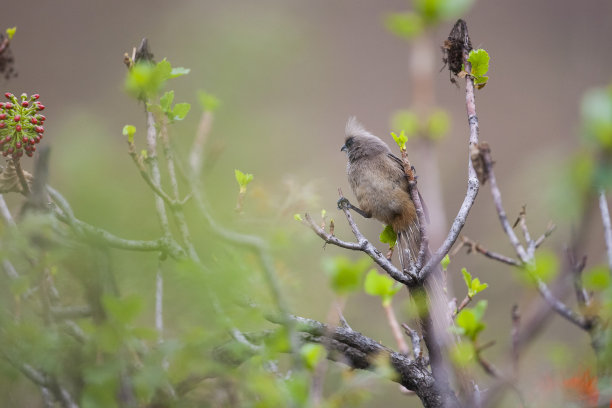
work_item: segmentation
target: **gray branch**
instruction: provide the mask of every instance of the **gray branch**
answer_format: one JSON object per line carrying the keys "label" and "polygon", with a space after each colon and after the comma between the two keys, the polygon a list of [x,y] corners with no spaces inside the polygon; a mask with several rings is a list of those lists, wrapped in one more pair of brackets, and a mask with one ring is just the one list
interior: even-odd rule
{"label": "gray branch", "polygon": [[604,229],[604,234],[606,246],[608,262],[610,271],[612,272],[612,225],[610,217],[609,210],[606,198],[605,191],[601,189],[599,196],[599,203]]}

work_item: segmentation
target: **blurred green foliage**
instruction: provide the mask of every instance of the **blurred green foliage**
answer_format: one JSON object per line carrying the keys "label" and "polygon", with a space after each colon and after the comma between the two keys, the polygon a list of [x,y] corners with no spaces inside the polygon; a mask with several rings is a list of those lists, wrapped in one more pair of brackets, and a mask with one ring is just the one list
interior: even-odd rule
{"label": "blurred green foliage", "polygon": [[380,297],[384,307],[390,306],[393,296],[401,290],[402,286],[386,275],[381,274],[373,269],[367,273],[364,285],[364,289],[367,294]]}

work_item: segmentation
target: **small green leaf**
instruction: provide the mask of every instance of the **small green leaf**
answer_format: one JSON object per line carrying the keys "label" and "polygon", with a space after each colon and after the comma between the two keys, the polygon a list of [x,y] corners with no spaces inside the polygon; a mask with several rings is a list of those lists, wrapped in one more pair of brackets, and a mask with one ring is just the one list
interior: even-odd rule
{"label": "small green leaf", "polygon": [[385,19],[385,25],[388,31],[401,38],[409,40],[414,38],[423,32],[424,26],[421,16],[412,12],[407,12],[403,13],[397,13],[389,14]]}
{"label": "small green leaf", "polygon": [[383,306],[387,306],[391,303],[392,298],[402,287],[398,285],[395,285],[395,281],[386,275],[379,274],[376,270],[372,269],[367,273],[364,285],[364,289],[366,293],[372,296],[378,296],[382,299]]}
{"label": "small green leaf", "polygon": [[448,114],[445,110],[439,109],[429,115],[427,122],[427,133],[430,139],[435,140],[439,140],[443,138],[448,132],[450,128],[450,118]]}
{"label": "small green leaf", "polygon": [[324,209],[322,209],[321,212],[321,218],[325,219],[326,214],[326,210]]}
{"label": "small green leaf", "polygon": [[475,84],[484,86],[488,80],[487,74],[489,67],[489,62],[490,58],[487,52],[483,49],[478,49],[476,50],[472,50],[469,55],[468,60],[471,64],[471,74],[474,78],[474,82]]}
{"label": "small green leaf", "polygon": [[536,255],[534,265],[530,265],[526,268],[531,277],[536,279],[540,279],[545,282],[552,280],[557,274],[559,269],[559,261],[556,255],[549,251],[539,251]]}
{"label": "small green leaf", "polygon": [[174,67],[176,68],[172,68],[169,75],[169,78],[174,78],[189,74],[190,70],[191,69],[180,67]]}
{"label": "small green leaf", "polygon": [[125,125],[123,128],[123,132],[122,130],[123,135],[128,137],[128,141],[130,144],[133,143],[134,137],[135,131],[136,133],[136,129],[134,126],[130,125]]}
{"label": "small green leaf", "polygon": [[473,343],[465,342],[461,342],[456,344],[452,348],[450,352],[451,358],[454,363],[455,364],[460,367],[466,366],[469,363],[474,360],[476,355],[475,350]]}
{"label": "small green leaf", "polygon": [[297,221],[301,221],[299,222],[303,221],[303,220],[300,214],[296,213],[295,215],[294,213],[294,219]]}
{"label": "small green leaf", "polygon": [[165,93],[164,94],[160,99],[160,103],[161,109],[165,112],[169,112],[172,105],[172,103],[174,99],[174,90],[173,92],[172,90]]}
{"label": "small green leaf", "polygon": [[237,169],[235,169],[235,177],[240,187],[240,192],[245,192],[246,190],[247,185],[254,179],[254,175],[252,174],[246,173],[246,174]]}
{"label": "small green leaf", "polygon": [[450,262],[450,258],[448,254],[447,253],[443,259],[442,258],[441,265],[444,271],[446,271]]}
{"label": "small green leaf", "polygon": [[143,149],[144,150],[141,150],[140,154],[142,158],[146,160],[148,158],[148,154],[147,150]]}
{"label": "small green leaf", "polygon": [[106,295],[102,299],[105,311],[115,320],[121,323],[126,324],[131,323],[143,309],[143,302],[141,297],[137,295],[133,295],[122,298],[118,298]]}
{"label": "small green leaf", "polygon": [[327,354],[325,347],[320,344],[306,343],[300,350],[300,354],[303,360],[306,367],[307,368],[312,371],[316,368],[318,364],[322,359],[326,358]]}
{"label": "small green leaf", "polygon": [[478,293],[482,291],[488,287],[488,284],[479,282],[481,281],[477,278],[472,278],[472,275],[468,272],[467,272],[466,268],[462,268],[462,274],[465,282],[468,289],[468,296],[471,298]]}
{"label": "small green leaf", "polygon": [[16,32],[17,27],[11,27],[13,28],[8,28],[6,29],[6,33],[8,37],[9,41],[13,38]]}
{"label": "small green leaf", "polygon": [[395,132],[391,132],[391,134],[396,143],[400,148],[400,149],[405,150],[406,146],[406,143],[408,139],[406,135],[404,130],[402,130],[398,136]]}
{"label": "small green leaf", "polygon": [[354,262],[347,258],[339,256],[341,257],[329,258],[325,258],[323,266],[329,276],[330,276],[332,289],[339,294],[346,294],[355,291],[359,289],[362,277],[371,264],[371,260],[367,257],[363,257]]}
{"label": "small green leaf", "polygon": [[462,268],[462,271],[461,271],[465,282],[468,289],[469,290],[471,286],[472,281],[472,277],[470,273],[468,272],[467,272],[466,268]]}
{"label": "small green leaf", "polygon": [[586,289],[593,290],[603,290],[609,288],[611,282],[610,271],[607,266],[601,265],[590,269],[583,274],[583,283]]}
{"label": "small green leaf", "polygon": [[482,321],[483,316],[487,306],[487,300],[480,300],[474,308],[465,308],[456,316],[456,323],[460,333],[468,337],[471,341],[475,341],[478,335],[486,326]]}
{"label": "small green leaf", "polygon": [[392,130],[398,133],[404,131],[406,136],[408,139],[414,136],[418,133],[420,125],[420,121],[418,116],[415,112],[408,110],[400,110],[395,112],[392,118],[391,122]]}
{"label": "small green leaf", "polygon": [[389,245],[390,248],[392,248],[396,245],[397,235],[394,231],[392,227],[390,225],[386,225],[384,229],[381,233],[379,237],[381,243],[385,243]]}
{"label": "small green leaf", "polygon": [[191,106],[189,103],[176,103],[172,112],[173,118],[171,119],[176,120],[183,120],[186,116],[190,110]]}
{"label": "small green leaf", "polygon": [[217,109],[220,104],[220,102],[218,98],[212,94],[208,93],[204,91],[198,91],[198,98],[202,108],[204,111],[213,112]]}

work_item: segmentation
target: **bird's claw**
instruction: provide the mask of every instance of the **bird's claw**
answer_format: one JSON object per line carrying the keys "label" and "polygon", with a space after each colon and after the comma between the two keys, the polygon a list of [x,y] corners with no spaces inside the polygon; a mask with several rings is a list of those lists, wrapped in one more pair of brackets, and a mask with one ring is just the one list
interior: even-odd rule
{"label": "bird's claw", "polygon": [[337,202],[337,208],[341,210],[350,209],[351,205],[348,199],[344,197],[341,197]]}

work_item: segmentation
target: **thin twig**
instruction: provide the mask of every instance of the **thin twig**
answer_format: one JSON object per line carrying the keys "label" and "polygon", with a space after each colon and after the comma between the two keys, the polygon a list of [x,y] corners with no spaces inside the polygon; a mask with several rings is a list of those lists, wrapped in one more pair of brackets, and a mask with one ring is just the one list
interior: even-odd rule
{"label": "thin twig", "polygon": [[520,324],[520,315],[518,305],[514,304],[512,308],[512,312],[511,314],[512,318],[511,341],[511,356],[513,372],[513,378],[518,378],[518,374],[519,352],[518,347]]}
{"label": "thin twig", "polygon": [[601,189],[599,196],[599,203],[604,229],[604,235],[605,239],[608,262],[609,268],[612,274],[612,225],[610,217],[609,210],[606,198],[605,191]]}
{"label": "thin twig", "polygon": [[213,117],[212,113],[209,111],[204,111],[201,117],[196,135],[194,139],[191,151],[189,157],[189,163],[192,170],[195,175],[199,175],[202,168],[204,147],[209,134],[212,127]]}
{"label": "thin twig", "polygon": [[399,351],[404,354],[408,354],[409,350],[408,346],[405,340],[399,324],[395,315],[392,305],[390,304],[384,305],[385,312],[388,322],[395,340],[398,346]]}
{"label": "thin twig", "polygon": [[549,223],[545,232],[545,233],[540,236],[535,242],[535,249],[539,248],[546,238],[549,237],[556,228],[556,225],[551,222],[549,222]]}
{"label": "thin twig", "polygon": [[538,277],[534,277],[538,290],[542,296],[555,311],[567,320],[584,330],[588,331],[592,326],[590,321],[582,316],[575,312],[562,302],[554,297],[547,285]]}
{"label": "thin twig", "polygon": [[410,338],[412,343],[413,351],[413,356],[415,360],[419,360],[423,358],[420,344],[421,342],[421,338],[416,330],[412,329],[407,324],[403,323],[401,325],[405,332]]}
{"label": "thin twig", "polygon": [[465,236],[461,237],[462,242],[453,253],[454,254],[460,250],[465,245],[468,249],[468,254],[475,251],[491,259],[513,266],[518,267],[522,266],[521,262],[517,260],[495,252],[489,250],[485,248],[480,244]]}
{"label": "thin twig", "polygon": [[505,211],[503,207],[501,193],[497,184],[495,174],[493,170],[493,163],[489,149],[482,150],[482,154],[486,173],[490,181],[490,189],[500,222],[504,231],[508,237],[522,263],[528,263],[530,259],[525,250],[520,243],[509,222]]}
{"label": "thin twig", "polygon": [[93,226],[75,218],[67,202],[59,192],[47,186],[47,190],[52,198],[59,208],[55,213],[59,219],[71,226],[76,234],[80,237],[94,243],[103,243],[113,248],[138,251],[156,251],[167,254],[173,258],[178,259],[183,258],[185,254],[182,248],[175,242],[171,239],[161,238],[152,241],[138,240],[131,240],[120,238],[100,228]]}
{"label": "thin twig", "polygon": [[16,224],[12,216],[4,198],[2,194],[0,194],[0,215],[7,226],[11,227],[15,227],[17,225]]}

